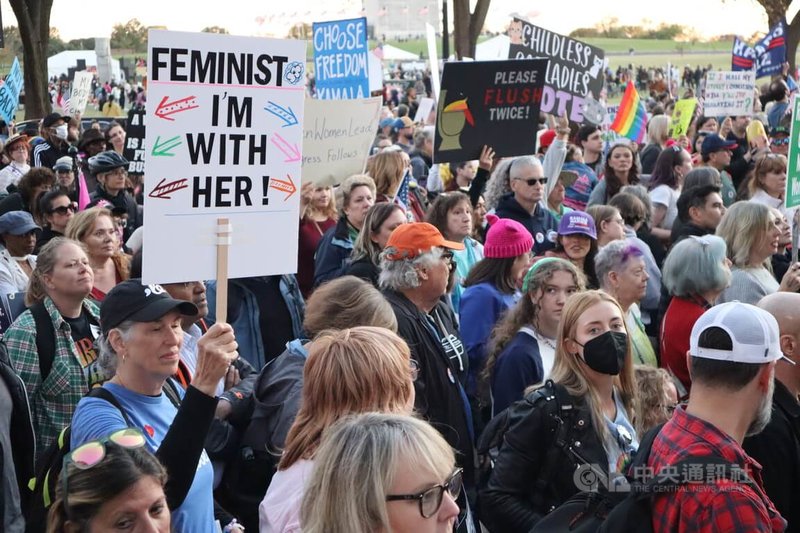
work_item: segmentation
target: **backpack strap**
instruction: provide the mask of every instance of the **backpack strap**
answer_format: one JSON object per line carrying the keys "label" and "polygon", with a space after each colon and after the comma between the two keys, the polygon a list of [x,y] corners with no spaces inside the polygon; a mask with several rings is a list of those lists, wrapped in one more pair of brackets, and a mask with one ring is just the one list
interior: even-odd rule
{"label": "backpack strap", "polygon": [[91,397],[100,398],[113,405],[116,409],[120,411],[124,419],[127,426],[131,427],[135,426],[128,416],[126,411],[116,398],[112,392],[103,387],[95,387],[90,390],[87,396]]}
{"label": "backpack strap", "polygon": [[39,364],[41,381],[44,382],[51,371],[55,356],[55,329],[43,301],[39,301],[29,308],[34,319],[36,331],[36,342]]}
{"label": "backpack strap", "polygon": [[556,424],[554,439],[546,454],[545,459],[540,469],[538,478],[534,484],[533,503],[539,509],[543,508],[545,490],[552,480],[559,462],[559,455],[569,447],[568,437],[570,428],[568,421],[571,417],[573,406],[571,399],[560,390],[552,380],[547,380],[544,387],[538,391],[545,402],[555,401],[557,405],[557,413],[551,413],[551,418]]}
{"label": "backpack strap", "polygon": [[170,401],[176,408],[180,408],[181,402],[182,401],[175,382],[172,378],[168,378],[165,382],[162,390],[167,397]]}

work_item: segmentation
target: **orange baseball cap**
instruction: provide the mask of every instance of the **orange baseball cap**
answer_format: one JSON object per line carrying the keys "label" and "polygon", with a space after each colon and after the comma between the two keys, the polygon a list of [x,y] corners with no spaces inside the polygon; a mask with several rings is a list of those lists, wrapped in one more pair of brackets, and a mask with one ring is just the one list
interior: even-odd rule
{"label": "orange baseball cap", "polygon": [[441,247],[456,250],[463,250],[465,244],[446,240],[435,226],[428,223],[409,223],[400,225],[392,232],[386,245],[386,258],[392,261],[406,259],[413,259],[435,247]]}

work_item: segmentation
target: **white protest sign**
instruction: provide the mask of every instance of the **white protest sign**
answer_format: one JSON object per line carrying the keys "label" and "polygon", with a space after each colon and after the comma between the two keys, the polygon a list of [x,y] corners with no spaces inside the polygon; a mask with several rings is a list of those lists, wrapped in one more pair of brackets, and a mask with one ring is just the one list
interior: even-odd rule
{"label": "white protest sign", "polygon": [[233,278],[296,272],[299,219],[299,193],[300,181],[306,51],[306,41],[242,37],[228,35],[150,30],[148,45],[148,93],[145,171],[145,211],[143,273],[144,283],[167,283],[217,278],[217,219],[228,217],[232,232],[228,255],[228,275]]}
{"label": "white protest sign", "polygon": [[370,92],[382,90],[383,84],[383,67],[382,62],[372,51],[367,54],[368,61],[369,83],[369,90]]}
{"label": "white protest sign", "polygon": [[429,117],[433,109],[435,104],[435,100],[431,98],[423,97],[418,106],[416,114],[414,118],[415,123],[427,123]]}
{"label": "white protest sign", "polygon": [[363,173],[378,126],[382,99],[377,97],[366,99],[341,100],[335,101],[329,100],[307,99],[305,102],[302,177],[303,183],[313,182],[318,185],[337,185],[350,175]]}
{"label": "white protest sign", "polygon": [[439,63],[436,42],[436,35],[434,27],[430,23],[426,23],[426,32],[427,44],[431,74],[431,80],[433,95],[434,99],[438,99],[440,91],[441,79],[439,71]]}
{"label": "white protest sign", "polygon": [[85,110],[91,91],[91,86],[93,77],[92,73],[85,71],[75,72],[70,96],[68,114],[73,115],[78,113],[82,114]]}
{"label": "white protest sign", "polygon": [[750,116],[753,112],[753,103],[755,87],[755,71],[708,71],[704,95],[703,112],[704,116]]}

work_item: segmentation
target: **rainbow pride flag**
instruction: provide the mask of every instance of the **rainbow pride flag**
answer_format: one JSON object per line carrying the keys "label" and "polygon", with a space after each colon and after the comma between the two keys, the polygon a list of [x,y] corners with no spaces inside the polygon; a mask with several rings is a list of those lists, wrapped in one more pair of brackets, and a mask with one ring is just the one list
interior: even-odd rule
{"label": "rainbow pride flag", "polygon": [[629,81],[614,120],[610,127],[610,129],[621,135],[638,143],[642,142],[646,133],[647,115],[643,104],[633,83]]}

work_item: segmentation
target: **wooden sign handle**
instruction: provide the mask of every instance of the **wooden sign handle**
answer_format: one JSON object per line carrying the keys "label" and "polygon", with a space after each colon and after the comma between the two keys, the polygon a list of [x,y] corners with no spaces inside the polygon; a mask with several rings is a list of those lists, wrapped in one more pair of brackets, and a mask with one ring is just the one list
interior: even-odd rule
{"label": "wooden sign handle", "polygon": [[217,287],[216,310],[216,322],[227,322],[228,288],[228,250],[231,243],[231,238],[232,228],[228,218],[218,218],[216,231],[217,241],[217,275],[216,279]]}

